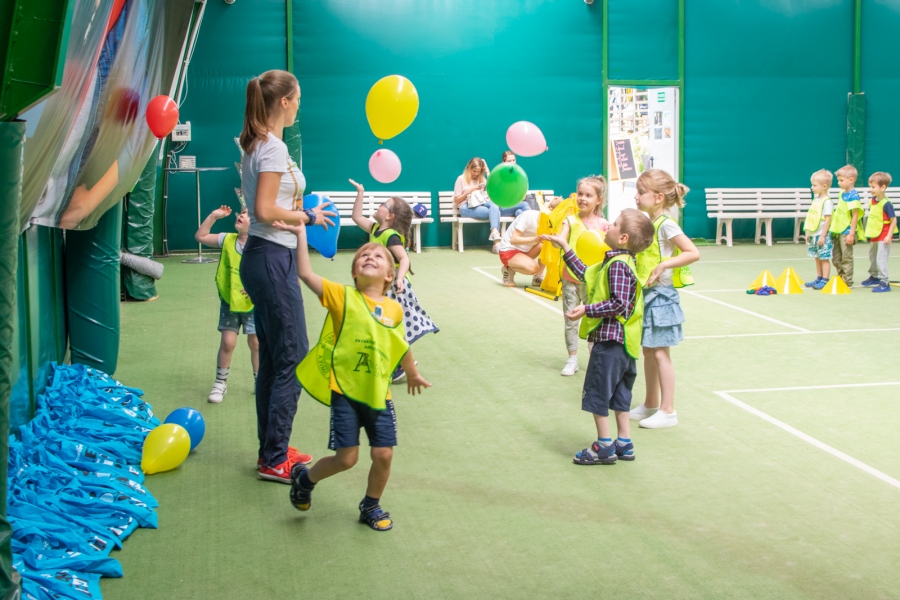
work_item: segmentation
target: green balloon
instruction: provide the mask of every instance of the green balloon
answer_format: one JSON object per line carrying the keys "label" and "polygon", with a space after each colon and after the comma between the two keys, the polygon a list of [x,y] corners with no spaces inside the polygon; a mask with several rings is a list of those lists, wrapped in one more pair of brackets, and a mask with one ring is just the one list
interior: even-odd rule
{"label": "green balloon", "polygon": [[501,163],[492,170],[487,180],[486,191],[492,202],[503,208],[511,208],[523,200],[528,190],[528,179],[524,170],[516,163]]}

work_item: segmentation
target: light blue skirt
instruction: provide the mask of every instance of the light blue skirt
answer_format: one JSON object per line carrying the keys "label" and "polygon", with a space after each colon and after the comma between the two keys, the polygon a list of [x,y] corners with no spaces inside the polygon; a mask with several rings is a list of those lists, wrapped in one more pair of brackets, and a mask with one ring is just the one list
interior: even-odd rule
{"label": "light blue skirt", "polygon": [[656,348],[676,346],[683,338],[682,327],[685,317],[680,305],[680,299],[677,290],[671,286],[657,287],[644,289],[644,309],[642,343],[642,347],[649,348]]}

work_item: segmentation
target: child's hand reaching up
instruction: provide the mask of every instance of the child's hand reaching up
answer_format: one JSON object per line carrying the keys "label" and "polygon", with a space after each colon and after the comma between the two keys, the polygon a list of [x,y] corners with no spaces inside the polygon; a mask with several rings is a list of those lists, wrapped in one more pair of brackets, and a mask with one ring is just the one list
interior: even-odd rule
{"label": "child's hand reaching up", "polygon": [[226,205],[222,205],[217,209],[213,210],[209,215],[218,220],[224,218],[228,216],[232,213],[232,209]]}
{"label": "child's hand reaching up", "polygon": [[356,189],[358,193],[363,193],[364,189],[363,185],[351,179],[349,179],[349,181]]}
{"label": "child's hand reaching up", "polygon": [[429,382],[422,377],[417,371],[415,374],[407,374],[407,381],[408,393],[411,395],[422,394],[422,388],[428,388],[432,386]]}
{"label": "child's hand reaching up", "polygon": [[567,253],[570,249],[570,248],[566,240],[563,236],[556,234],[543,234],[539,236],[541,240],[550,242],[557,248],[561,248]]}
{"label": "child's hand reaching up", "polygon": [[580,305],[575,308],[569,312],[565,313],[565,317],[570,320],[575,321],[581,318],[585,315],[585,305]]}

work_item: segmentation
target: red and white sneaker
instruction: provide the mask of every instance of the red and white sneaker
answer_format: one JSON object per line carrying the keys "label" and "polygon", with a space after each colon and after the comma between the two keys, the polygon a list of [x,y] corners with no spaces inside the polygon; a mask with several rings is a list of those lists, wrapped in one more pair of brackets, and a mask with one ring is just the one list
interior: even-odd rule
{"label": "red and white sneaker", "polygon": [[265,480],[274,481],[287,484],[291,484],[290,474],[291,464],[289,459],[276,466],[259,466],[258,473],[258,478]]}
{"label": "red and white sneaker", "polygon": [[[295,464],[300,464],[305,466],[311,463],[313,458],[311,455],[302,453],[296,448],[290,446],[289,445],[287,455],[292,467]],[[258,458],[257,467],[262,467],[262,458]]]}

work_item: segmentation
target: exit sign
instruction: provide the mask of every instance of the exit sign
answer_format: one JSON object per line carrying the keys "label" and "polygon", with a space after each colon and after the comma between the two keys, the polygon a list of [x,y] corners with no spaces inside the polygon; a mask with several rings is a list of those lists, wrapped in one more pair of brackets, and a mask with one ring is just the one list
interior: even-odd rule
{"label": "exit sign", "polygon": [[666,98],[666,92],[664,91],[658,91],[658,102],[665,102]]}

